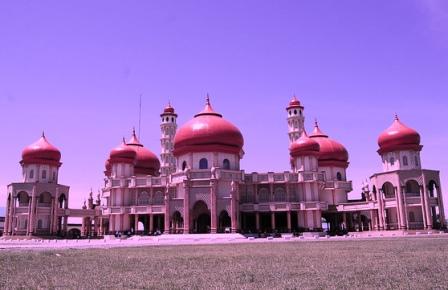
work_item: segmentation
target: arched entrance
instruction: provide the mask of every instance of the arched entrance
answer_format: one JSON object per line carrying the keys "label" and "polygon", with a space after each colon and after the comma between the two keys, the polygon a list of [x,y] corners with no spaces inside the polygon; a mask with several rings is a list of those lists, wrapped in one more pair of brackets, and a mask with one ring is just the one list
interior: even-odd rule
{"label": "arched entrance", "polygon": [[176,234],[177,233],[182,233],[184,225],[182,224],[184,223],[183,218],[180,212],[178,211],[177,211],[173,214],[171,222],[171,229],[172,233]]}
{"label": "arched entrance", "polygon": [[203,201],[198,201],[194,204],[193,209],[193,233],[209,233],[211,224],[210,211],[208,208],[207,204]]}
{"label": "arched entrance", "polygon": [[231,230],[231,218],[226,210],[222,210],[219,216],[219,219],[218,232],[224,233],[225,232],[230,232]]}

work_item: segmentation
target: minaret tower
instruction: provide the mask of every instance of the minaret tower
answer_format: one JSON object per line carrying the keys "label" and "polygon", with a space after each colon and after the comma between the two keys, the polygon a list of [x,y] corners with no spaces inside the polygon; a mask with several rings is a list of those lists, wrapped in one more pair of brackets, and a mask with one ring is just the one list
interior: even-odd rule
{"label": "minaret tower", "polygon": [[299,139],[301,135],[304,130],[304,108],[301,104],[299,100],[298,101],[295,95],[290,102],[288,107],[286,109],[287,113],[288,131],[290,146],[298,139]]}
{"label": "minaret tower", "polygon": [[165,108],[162,114],[160,115],[162,119],[161,126],[161,175],[168,175],[175,172],[176,168],[176,164],[174,156],[172,152],[173,150],[173,144],[174,137],[176,133],[177,127],[177,115],[170,103]]}

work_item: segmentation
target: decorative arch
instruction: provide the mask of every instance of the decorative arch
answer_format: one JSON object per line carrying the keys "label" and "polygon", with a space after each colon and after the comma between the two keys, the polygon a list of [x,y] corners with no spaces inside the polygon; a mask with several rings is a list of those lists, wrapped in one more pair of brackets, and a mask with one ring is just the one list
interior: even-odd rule
{"label": "decorative arch", "polygon": [[58,200],[59,206],[59,208],[66,208],[67,206],[67,199],[65,194],[64,193],[60,195]]}
{"label": "decorative arch", "polygon": [[223,169],[228,170],[230,170],[230,161],[228,159],[224,159],[223,162]]}
{"label": "decorative arch", "polygon": [[393,184],[389,182],[385,182],[382,187],[382,191],[383,191],[385,197],[387,198],[391,198],[395,197],[395,190]]}
{"label": "decorative arch", "polygon": [[274,193],[274,200],[278,202],[286,202],[286,192],[284,188],[282,187],[276,187]]}
{"label": "decorative arch", "polygon": [[23,191],[22,191],[18,193],[17,198],[18,202],[20,207],[24,206],[28,206],[29,204],[30,198],[27,192]]}
{"label": "decorative arch", "polygon": [[52,198],[50,193],[48,192],[44,192],[39,195],[39,206],[48,207],[52,206],[51,205],[51,200]]}
{"label": "decorative arch", "polygon": [[204,201],[200,200],[194,204],[192,211],[193,225],[193,231],[196,233],[209,233],[210,231],[211,222],[210,211],[207,205]]}
{"label": "decorative arch", "polygon": [[419,196],[420,194],[420,187],[419,183],[415,180],[410,179],[412,180],[408,180],[405,185],[406,195],[413,196]]}
{"label": "decorative arch", "polygon": [[221,232],[230,232],[231,228],[231,218],[228,213],[227,210],[222,210],[219,215],[218,224],[218,231]]}
{"label": "decorative arch", "polygon": [[432,197],[438,197],[438,188],[439,188],[437,184],[434,180],[430,180],[428,184],[428,188],[427,186],[429,192],[429,196]]}
{"label": "decorative arch", "polygon": [[175,211],[172,216],[171,219],[171,228],[173,233],[176,233],[183,229],[184,225],[184,220],[181,213],[179,211]]}

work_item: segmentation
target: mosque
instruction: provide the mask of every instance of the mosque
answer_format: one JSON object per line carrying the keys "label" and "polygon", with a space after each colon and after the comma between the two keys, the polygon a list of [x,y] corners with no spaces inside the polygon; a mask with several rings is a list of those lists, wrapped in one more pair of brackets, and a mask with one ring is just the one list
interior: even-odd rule
{"label": "mosque", "polygon": [[322,232],[324,228],[333,234],[344,231],[427,230],[446,228],[439,171],[422,169],[420,154],[422,147],[419,133],[403,124],[397,116],[390,127],[379,135],[378,142],[383,171],[372,175],[363,188],[362,199],[349,201],[348,193],[352,191],[352,183],[345,174],[349,164],[349,155],[344,145],[326,135],[316,121],[313,131],[308,135],[304,128],[305,119],[304,106],[294,97],[286,108],[291,170],[286,172],[246,172],[239,166],[244,154],[244,138],[239,129],[213,109],[208,96],[205,108],[177,130],[177,114],[170,104],[160,114],[161,144],[160,159],[140,142],[134,131],[129,140],[112,149],[105,164],[105,180],[101,195],[94,198],[92,192],[82,208],[75,209],[69,208],[69,186],[58,184],[61,153],[44,135],[35,143],[25,148],[22,153],[22,182],[12,183],[7,188],[5,236],[68,236],[67,221],[69,217],[82,218],[81,236],[100,236],[123,232],[150,234],[157,232],[168,234],[209,233],[279,233]]}

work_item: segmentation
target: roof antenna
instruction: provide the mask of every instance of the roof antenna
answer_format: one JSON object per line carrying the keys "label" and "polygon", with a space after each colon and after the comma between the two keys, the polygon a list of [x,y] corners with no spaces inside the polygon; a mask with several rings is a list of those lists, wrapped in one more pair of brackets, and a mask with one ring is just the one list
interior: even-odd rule
{"label": "roof antenna", "polygon": [[142,101],[142,94],[140,94],[139,99],[139,114],[138,131],[138,138],[140,141],[141,137],[141,117]]}

